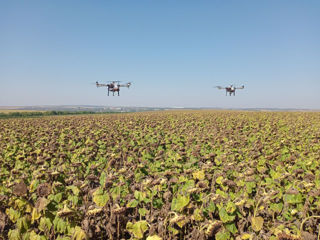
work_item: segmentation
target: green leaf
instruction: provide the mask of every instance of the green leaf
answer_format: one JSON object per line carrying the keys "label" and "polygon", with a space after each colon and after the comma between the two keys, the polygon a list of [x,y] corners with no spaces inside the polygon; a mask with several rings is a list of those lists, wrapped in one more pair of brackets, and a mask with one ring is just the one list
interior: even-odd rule
{"label": "green leaf", "polygon": [[283,207],[283,203],[274,203],[270,204],[270,209],[274,212],[280,213],[281,212]]}
{"label": "green leaf", "polygon": [[173,235],[175,235],[179,234],[179,230],[178,230],[175,228],[171,226],[169,226],[168,229],[171,233],[172,232]]}
{"label": "green leaf", "polygon": [[199,208],[195,209],[195,210],[193,214],[193,219],[196,221],[202,221],[203,219],[202,213],[201,209],[197,209]]}
{"label": "green leaf", "polygon": [[149,211],[145,208],[139,208],[139,210],[138,211],[141,216],[145,216],[148,212]]}
{"label": "green leaf", "polygon": [[220,185],[224,184],[223,183],[223,178],[224,180],[223,176],[219,176],[216,180],[216,183]]}
{"label": "green leaf", "polygon": [[162,204],[164,204],[162,199],[160,198],[153,198],[153,207],[159,209],[164,205]]}
{"label": "green leaf", "polygon": [[32,224],[41,217],[41,214],[39,210],[35,208],[34,207],[31,215],[31,222]]}
{"label": "green leaf", "polygon": [[20,231],[20,232],[24,232],[28,230],[30,225],[30,219],[26,216],[22,217],[17,220],[17,226]]}
{"label": "green leaf", "polygon": [[179,177],[178,182],[181,183],[188,181],[188,178],[182,175],[182,176]]}
{"label": "green leaf", "polygon": [[25,232],[22,236],[22,240],[30,240],[30,238],[31,232]]}
{"label": "green leaf", "polygon": [[171,210],[173,211],[177,211],[181,212],[184,208],[185,207],[189,204],[190,198],[189,196],[178,195],[175,199],[174,197],[171,204]]}
{"label": "green leaf", "polygon": [[28,201],[23,199],[17,199],[15,202],[15,206],[20,210],[22,210],[28,203]]}
{"label": "green leaf", "polygon": [[19,217],[20,219],[20,212],[17,211],[12,208],[8,208],[10,209],[6,209],[6,213],[10,220],[14,223],[18,220]]}
{"label": "green leaf", "polygon": [[9,240],[21,240],[21,238],[20,231],[17,229],[13,229],[15,230],[9,230],[8,236],[9,238]]}
{"label": "green leaf", "polygon": [[96,204],[96,205],[100,207],[104,207],[108,202],[110,197],[109,196],[107,193],[104,193],[103,189],[100,188],[96,190],[93,194],[93,200]]}
{"label": "green leaf", "polygon": [[142,202],[146,197],[146,193],[145,192],[137,191],[137,189],[134,193],[135,198],[140,202]]}
{"label": "green leaf", "polygon": [[220,231],[215,235],[215,239],[218,240],[229,240],[230,238],[231,237],[229,232],[227,231]]}
{"label": "green leaf", "polygon": [[199,181],[204,180],[205,176],[205,172],[202,170],[200,170],[193,173],[193,178],[196,179],[201,180]]}
{"label": "green leaf", "polygon": [[189,180],[187,179],[183,185],[181,189],[181,191],[185,193],[190,189],[194,188],[195,184],[194,180],[193,179]]}
{"label": "green leaf", "polygon": [[61,192],[59,193],[58,193],[52,197],[52,200],[56,201],[57,203],[61,203],[60,202],[62,199],[63,193]]}
{"label": "green leaf", "polygon": [[135,199],[131,200],[129,203],[128,202],[126,206],[129,208],[134,208],[140,203]]}
{"label": "green leaf", "polygon": [[62,236],[58,236],[56,240],[70,240],[70,237]]}
{"label": "green leaf", "polygon": [[303,202],[303,198],[301,194],[300,193],[298,194],[285,194],[283,198],[284,198],[284,202],[286,202],[290,204],[294,204],[301,203]]}
{"label": "green leaf", "polygon": [[67,186],[67,188],[65,189],[72,190],[73,194],[77,196],[79,195],[80,191],[78,187],[71,185],[73,186]]}
{"label": "green leaf", "polygon": [[106,180],[106,173],[103,171],[100,176],[99,181],[101,187],[104,188]]}
{"label": "green leaf", "polygon": [[238,231],[236,226],[235,223],[228,223],[226,224],[225,225],[226,229],[230,231],[232,234],[236,234]]}
{"label": "green leaf", "polygon": [[33,231],[31,231],[30,236],[30,240],[46,240],[46,238],[47,237],[43,236],[37,234]]}
{"label": "green leaf", "polygon": [[222,163],[222,158],[217,157],[217,158],[214,159],[214,161],[217,166],[220,166]]}
{"label": "green leaf", "polygon": [[76,226],[73,233],[72,238],[72,240],[84,240],[88,239],[86,234],[80,227]]}
{"label": "green leaf", "polygon": [[42,217],[40,220],[39,229],[44,232],[47,231],[49,231],[51,229],[52,225],[52,223],[50,219],[45,217]]}
{"label": "green leaf", "polygon": [[57,232],[62,234],[66,233],[67,227],[67,223],[61,218],[57,216],[56,216],[53,222],[55,231],[57,231]]}
{"label": "green leaf", "polygon": [[148,223],[145,221],[139,221],[135,223],[134,224],[130,222],[127,223],[126,228],[129,232],[133,234],[135,238],[142,239],[144,235],[144,234],[148,229]]}
{"label": "green leaf", "polygon": [[251,194],[252,192],[255,188],[256,187],[256,183],[254,182],[248,182],[246,183],[247,193]]}
{"label": "green leaf", "polygon": [[235,204],[232,202],[230,201],[227,203],[226,210],[228,213],[234,213],[237,208]]}
{"label": "green leaf", "polygon": [[162,238],[157,235],[151,235],[153,236],[148,236],[146,240],[162,240]]}
{"label": "green leaf", "polygon": [[241,235],[241,239],[243,240],[247,240],[252,238],[252,236],[250,235],[251,234],[245,233]]}
{"label": "green leaf", "polygon": [[74,195],[69,195],[68,198],[68,200],[72,202],[72,206],[74,207],[78,204],[79,198],[78,196]]}
{"label": "green leaf", "polygon": [[257,232],[258,232],[262,229],[264,221],[265,220],[261,217],[251,217],[252,229]]}
{"label": "green leaf", "polygon": [[235,218],[236,217],[232,215],[228,215],[228,214],[225,208],[223,206],[219,211],[219,215],[221,220],[225,223],[233,221]]}
{"label": "green leaf", "polygon": [[214,202],[210,202],[207,207],[206,209],[210,212],[214,213],[216,209],[216,206]]}
{"label": "green leaf", "polygon": [[217,189],[216,192],[216,194],[223,196],[222,197],[227,199],[229,197],[227,192],[225,192],[219,189]]}
{"label": "green leaf", "polygon": [[39,184],[39,180],[37,179],[33,180],[32,180],[31,184],[30,182],[29,190],[31,193],[35,191]]}

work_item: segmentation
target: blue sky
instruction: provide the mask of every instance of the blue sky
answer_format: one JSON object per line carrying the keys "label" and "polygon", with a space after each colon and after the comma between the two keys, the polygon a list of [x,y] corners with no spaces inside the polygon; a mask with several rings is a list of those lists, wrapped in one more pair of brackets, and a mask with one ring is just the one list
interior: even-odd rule
{"label": "blue sky", "polygon": [[[320,1],[246,1],[176,1],[162,0],[134,1],[130,0],[108,1],[32,1],[0,1],[0,106],[33,105],[71,105],[76,104],[118,106],[223,107],[230,108],[264,107],[287,108],[309,108],[320,109]],[[97,81],[105,82],[110,80],[133,81],[132,89],[121,89],[121,97],[107,97],[105,88],[97,88],[90,83]],[[227,84],[245,85],[245,89],[238,91],[235,97],[226,97],[224,91],[212,87]]]}

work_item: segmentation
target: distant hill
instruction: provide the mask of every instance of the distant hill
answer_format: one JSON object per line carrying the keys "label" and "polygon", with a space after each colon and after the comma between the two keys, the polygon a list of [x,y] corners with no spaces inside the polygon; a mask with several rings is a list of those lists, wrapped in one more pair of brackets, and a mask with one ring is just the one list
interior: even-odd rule
{"label": "distant hill", "polygon": [[54,105],[50,106],[46,105],[41,105],[37,106],[0,106],[0,110],[7,111],[40,111],[68,111],[81,112],[85,111],[92,112],[135,112],[148,111],[167,110],[171,108],[165,108],[143,107],[122,107],[104,106],[82,105]]}
{"label": "distant hill", "polygon": [[81,112],[85,111],[92,112],[133,112],[152,111],[175,110],[175,109],[196,110],[232,110],[253,111],[320,111],[319,109],[307,109],[285,108],[222,108],[214,107],[210,108],[206,107],[200,107],[196,108],[192,107],[140,107],[118,106],[106,106],[84,105],[39,105],[35,106],[0,106],[0,110],[21,111],[68,111]]}

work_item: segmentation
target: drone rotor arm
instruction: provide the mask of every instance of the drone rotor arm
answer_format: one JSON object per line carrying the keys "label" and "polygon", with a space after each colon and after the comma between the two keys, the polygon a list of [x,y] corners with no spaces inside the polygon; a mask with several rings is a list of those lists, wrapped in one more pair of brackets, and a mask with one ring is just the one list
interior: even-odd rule
{"label": "drone rotor arm", "polygon": [[242,87],[237,87],[234,89],[244,89],[244,85],[240,86]]}
{"label": "drone rotor arm", "polygon": [[101,84],[97,82],[96,81],[96,86],[99,87],[109,87],[108,84]]}
{"label": "drone rotor arm", "polygon": [[120,84],[119,87],[125,87],[129,88],[131,86],[131,82],[129,82],[125,84]]}

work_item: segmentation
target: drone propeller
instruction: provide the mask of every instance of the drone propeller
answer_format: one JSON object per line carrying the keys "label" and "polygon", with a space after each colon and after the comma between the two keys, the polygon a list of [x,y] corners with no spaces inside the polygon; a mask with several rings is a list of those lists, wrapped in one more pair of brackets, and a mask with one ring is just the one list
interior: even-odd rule
{"label": "drone propeller", "polygon": [[109,83],[120,83],[122,81],[106,81]]}
{"label": "drone propeller", "polygon": [[215,88],[222,89],[224,88],[220,86],[215,86]]}
{"label": "drone propeller", "polygon": [[122,84],[118,84],[120,88],[121,87],[125,87],[129,88],[131,86],[132,82],[127,82],[129,83]]}

